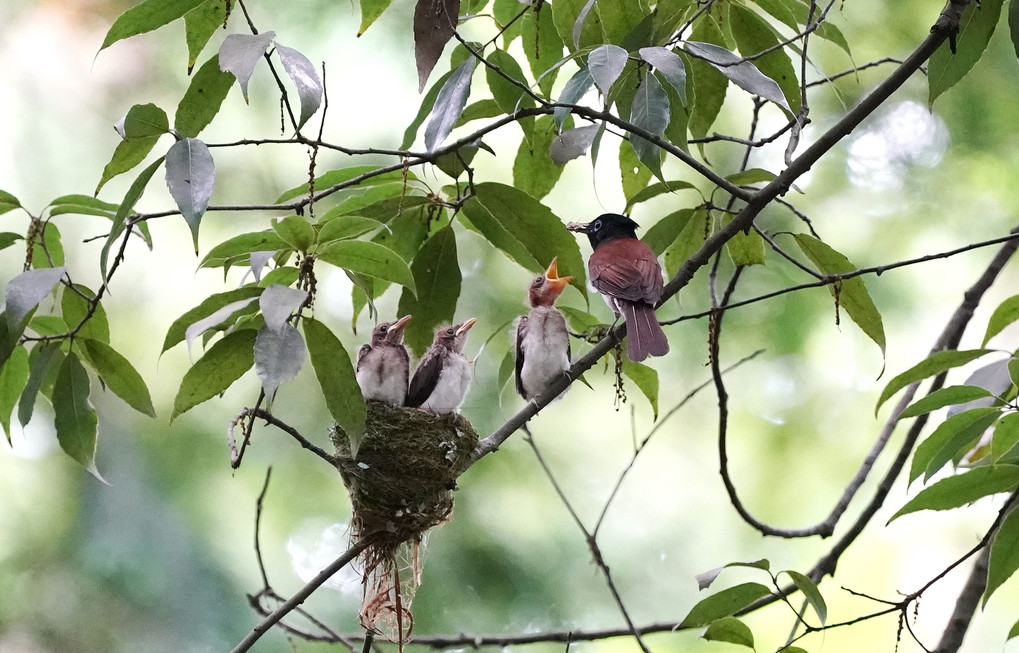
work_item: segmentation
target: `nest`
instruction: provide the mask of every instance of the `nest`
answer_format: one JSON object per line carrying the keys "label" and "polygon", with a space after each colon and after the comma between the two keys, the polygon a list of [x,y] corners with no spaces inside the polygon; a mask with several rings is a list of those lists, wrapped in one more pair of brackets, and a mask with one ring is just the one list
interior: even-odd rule
{"label": "nest", "polygon": [[410,408],[395,407],[371,400],[368,404],[366,431],[354,456],[347,434],[336,425],[329,432],[336,452],[336,465],[349,494],[352,506],[351,537],[355,540],[370,536],[372,543],[361,555],[364,584],[364,602],[361,615],[362,624],[402,643],[413,628],[409,605],[420,579],[420,549],[425,533],[431,528],[448,520],[452,512],[455,480],[469,465],[478,437],[470,422],[457,414],[433,414]]}

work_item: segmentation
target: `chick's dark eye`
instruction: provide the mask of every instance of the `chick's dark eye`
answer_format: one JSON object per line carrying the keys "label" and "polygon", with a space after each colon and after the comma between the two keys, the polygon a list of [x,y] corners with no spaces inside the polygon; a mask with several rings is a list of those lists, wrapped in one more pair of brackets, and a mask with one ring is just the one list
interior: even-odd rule
{"label": "chick's dark eye", "polygon": [[383,334],[384,334],[388,331],[388,327],[384,325],[383,325],[379,327],[379,332]]}
{"label": "chick's dark eye", "polygon": [[449,335],[451,336],[455,334],[455,330],[452,328],[451,328],[447,330],[447,335]]}
{"label": "chick's dark eye", "polygon": [[537,276],[532,283],[533,286],[540,286],[543,282],[545,277],[541,276]]}

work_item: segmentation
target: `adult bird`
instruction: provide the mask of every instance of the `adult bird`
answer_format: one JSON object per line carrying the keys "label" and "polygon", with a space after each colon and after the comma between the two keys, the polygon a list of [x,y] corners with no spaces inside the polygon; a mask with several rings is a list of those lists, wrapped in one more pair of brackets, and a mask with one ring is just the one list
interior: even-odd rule
{"label": "adult bird", "polygon": [[472,377],[471,364],[462,353],[469,329],[475,324],[476,320],[471,318],[458,325],[440,327],[436,332],[431,346],[421,358],[411,380],[405,403],[409,407],[415,407],[435,413],[449,413],[458,410],[464,399]]}
{"label": "adult bird", "polygon": [[380,323],[373,330],[370,343],[362,346],[358,353],[356,367],[356,378],[365,400],[379,400],[395,406],[403,406],[407,395],[410,363],[410,357],[407,349],[403,343],[403,330],[412,317],[408,315],[393,322]]}
{"label": "adult bird", "polygon": [[553,259],[546,271],[534,278],[529,287],[528,302],[531,307],[530,313],[517,321],[515,349],[515,383],[517,392],[527,401],[537,396],[554,377],[569,370],[571,353],[569,335],[563,314],[553,305],[573,277],[558,277],[557,258]]}
{"label": "adult bird", "polygon": [[617,316],[621,314],[625,318],[628,340],[627,355],[631,361],[641,361],[650,356],[662,356],[670,350],[667,339],[655,315],[655,306],[661,297],[663,285],[661,268],[654,253],[648,245],[636,238],[637,223],[623,215],[608,213],[600,216],[590,223],[570,223],[565,226],[568,230],[587,234],[593,250],[588,262],[591,282]]}

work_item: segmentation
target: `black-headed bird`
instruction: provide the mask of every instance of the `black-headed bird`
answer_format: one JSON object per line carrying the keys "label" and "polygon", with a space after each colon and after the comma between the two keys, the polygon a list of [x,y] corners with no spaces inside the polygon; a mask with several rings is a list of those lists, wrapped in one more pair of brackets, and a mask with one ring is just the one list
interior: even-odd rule
{"label": "black-headed bird", "polygon": [[553,305],[571,280],[571,276],[559,277],[557,270],[557,257],[553,259],[546,271],[534,278],[529,287],[528,302],[531,307],[530,313],[517,321],[515,348],[515,383],[517,392],[528,401],[537,396],[555,376],[565,373],[569,369],[571,353],[569,335],[564,315]]}
{"label": "black-headed bird", "polygon": [[463,402],[472,378],[471,364],[462,353],[469,329],[475,324],[476,320],[471,318],[457,325],[440,327],[436,332],[432,344],[420,360],[412,378],[406,400],[405,405],[436,413],[448,413],[457,411]]}
{"label": "black-headed bird", "polygon": [[625,319],[628,340],[627,355],[631,361],[641,361],[650,356],[663,356],[670,350],[667,339],[655,315],[655,307],[661,297],[663,285],[661,268],[654,253],[648,245],[636,238],[637,223],[623,215],[608,213],[600,216],[590,223],[570,223],[566,226],[568,230],[587,234],[593,250],[588,262],[591,283],[601,294],[611,309]]}
{"label": "black-headed bird", "polygon": [[363,345],[358,352],[356,367],[356,378],[365,400],[378,400],[396,406],[403,406],[407,395],[410,365],[410,355],[403,342],[403,330],[412,317],[408,315],[392,322],[379,323],[373,330],[370,344]]}

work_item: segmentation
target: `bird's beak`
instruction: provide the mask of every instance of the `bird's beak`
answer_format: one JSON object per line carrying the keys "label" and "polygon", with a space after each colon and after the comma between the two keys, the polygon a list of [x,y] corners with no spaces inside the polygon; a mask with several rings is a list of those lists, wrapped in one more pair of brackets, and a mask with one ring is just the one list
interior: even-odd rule
{"label": "bird's beak", "polygon": [[561,292],[572,279],[572,276],[560,277],[558,276],[557,265],[557,257],[554,257],[547,269],[545,273],[546,282],[557,292]]}
{"label": "bird's beak", "polygon": [[589,233],[590,227],[590,223],[585,223],[571,222],[566,225],[566,229],[570,231],[588,234]]}
{"label": "bird's beak", "polygon": [[412,318],[411,314],[400,318],[390,326],[390,333],[394,330],[398,331],[402,331]]}
{"label": "bird's beak", "polygon": [[461,335],[466,332],[475,324],[476,320],[475,318],[470,318],[460,325],[455,332],[457,336]]}

